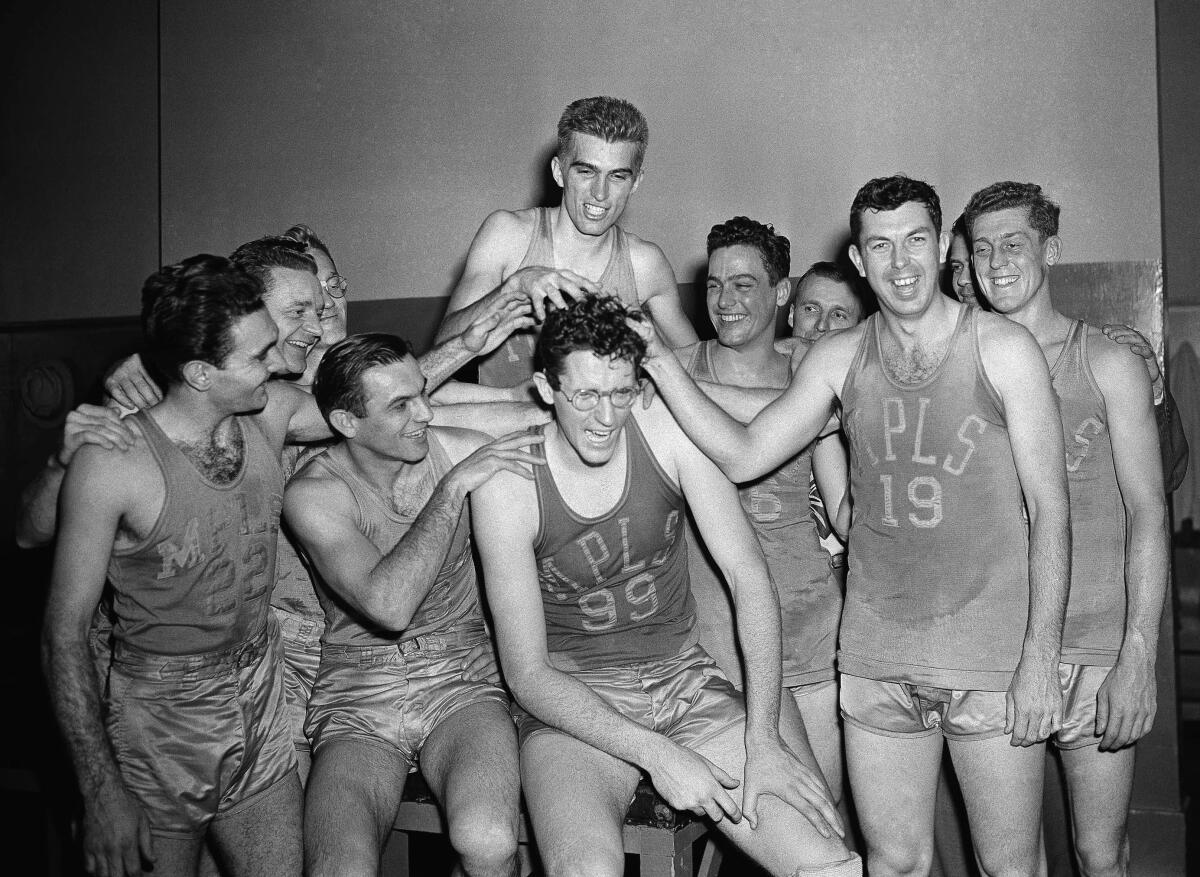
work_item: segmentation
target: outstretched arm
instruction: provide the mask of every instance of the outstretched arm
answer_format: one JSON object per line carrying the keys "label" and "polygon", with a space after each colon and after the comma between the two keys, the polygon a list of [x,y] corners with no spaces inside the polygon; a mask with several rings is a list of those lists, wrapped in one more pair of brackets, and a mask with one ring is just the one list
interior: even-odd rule
{"label": "outstretched arm", "polygon": [[54,713],[70,753],[84,804],[83,839],[85,866],[90,873],[118,875],[142,873],[141,859],[154,860],[146,814],[124,785],[108,736],[101,722],[100,698],[88,642],[89,626],[104,587],[106,568],[129,486],[135,479],[90,447],[76,456],[62,486],[61,523],[42,635],[42,662]]}
{"label": "outstretched arm", "polygon": [[985,336],[981,325],[981,345],[985,370],[1002,399],[1014,460],[1030,521],[1028,558],[1029,614],[1019,662],[1007,695],[1006,733],[1012,733],[1012,745],[1028,746],[1045,739],[1061,727],[1063,711],[1058,675],[1062,630],[1070,578],[1071,540],[1062,424],[1046,361],[1033,337],[1022,327],[1014,323],[1003,325],[996,319]]}
{"label": "outstretched arm", "polygon": [[695,328],[684,312],[681,304],[677,282],[671,266],[659,247],[651,243],[638,240],[634,245],[633,259],[640,298],[657,328],[669,347],[678,348],[696,344],[698,337]]}
{"label": "outstretched arm", "polygon": [[647,771],[660,795],[673,807],[705,815],[717,822],[726,816],[739,821],[742,812],[726,790],[736,787],[737,781],[698,754],[622,716],[585,685],[551,664],[546,645],[546,631],[532,543],[537,527],[537,502],[532,488],[503,473],[475,492],[472,501],[472,520],[494,622],[504,676],[519,703],[534,716],[592,746]]}
{"label": "outstretched arm", "polygon": [[1125,579],[1127,604],[1124,634],[1118,659],[1097,694],[1096,734],[1101,735],[1100,749],[1114,750],[1133,743],[1151,729],[1156,713],[1156,662],[1159,627],[1169,580],[1169,538],[1165,495],[1159,475],[1158,437],[1151,404],[1150,380],[1138,361],[1118,348],[1093,352],[1092,370],[1105,401],[1117,480],[1126,517]]}

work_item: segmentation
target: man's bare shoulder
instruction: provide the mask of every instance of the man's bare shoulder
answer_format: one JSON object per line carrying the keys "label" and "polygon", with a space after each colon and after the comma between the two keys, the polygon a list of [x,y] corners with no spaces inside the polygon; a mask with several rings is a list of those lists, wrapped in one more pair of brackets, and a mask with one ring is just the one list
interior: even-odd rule
{"label": "man's bare shoulder", "polygon": [[486,217],[480,227],[472,244],[472,253],[483,252],[500,256],[511,255],[511,251],[519,249],[522,256],[537,223],[537,207],[517,210],[500,209],[493,212]]}
{"label": "man's bare shoulder", "polygon": [[431,432],[443,446],[452,463],[456,464],[485,444],[492,440],[490,436],[477,430],[463,427],[451,426],[430,427]]}
{"label": "man's bare shoulder", "polygon": [[316,404],[313,397],[286,380],[271,379],[265,386],[268,399],[267,404],[259,411],[250,414],[264,431],[273,448],[281,452],[292,420],[303,406]]}
{"label": "man's bare shoulder", "polygon": [[681,347],[673,348],[672,352],[680,363],[686,368],[697,350],[703,342],[698,340],[696,343],[686,345]]}
{"label": "man's bare shoulder", "polygon": [[1085,325],[1083,329],[1087,332],[1086,347],[1089,367],[1102,393],[1108,396],[1111,391],[1125,392],[1129,391],[1150,393],[1151,384],[1142,358],[1131,350],[1129,345],[1119,343],[1108,338],[1101,329],[1090,325]]}
{"label": "man's bare shoulder", "polygon": [[625,236],[636,281],[644,300],[666,291],[677,293],[676,280],[672,266],[659,246],[627,231]]}
{"label": "man's bare shoulder", "polygon": [[133,502],[149,493],[156,484],[160,492],[163,481],[158,461],[145,439],[141,437],[139,428],[137,440],[127,449],[89,444],[80,447],[72,459],[67,474],[78,490],[92,496],[110,498],[122,503]]}
{"label": "man's bare shoulder", "polygon": [[677,454],[697,448],[680,426],[661,397],[657,394],[648,408],[642,408],[641,403],[635,404],[632,415],[653,455],[668,472],[675,472],[674,463]]}
{"label": "man's bare shoulder", "polygon": [[979,342],[986,352],[987,348],[1015,346],[1019,350],[1024,350],[1031,344],[1038,346],[1031,333],[1022,325],[1000,314],[979,309],[976,314]]}
{"label": "man's bare shoulder", "polygon": [[340,478],[323,465],[317,464],[315,458],[310,460],[288,481],[284,498],[284,512],[292,526],[302,525],[305,521],[317,523],[344,517],[355,519],[357,506],[349,486]]}

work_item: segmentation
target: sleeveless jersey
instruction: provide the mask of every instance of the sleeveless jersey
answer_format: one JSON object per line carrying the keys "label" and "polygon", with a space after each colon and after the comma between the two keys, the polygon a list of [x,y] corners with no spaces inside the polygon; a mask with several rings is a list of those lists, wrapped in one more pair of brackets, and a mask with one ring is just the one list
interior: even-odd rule
{"label": "sleeveless jersey", "polygon": [[[782,624],[783,682],[787,687],[833,679],[837,630],[842,602],[841,588],[832,573],[828,554],[822,546],[810,506],[813,444],[770,474],[738,486],[740,501],[758,537],[779,596]],[[693,592],[719,590],[721,600],[728,600],[718,569],[708,559],[692,526],[687,530],[692,543],[689,558]],[[696,379],[720,384],[709,359],[715,339],[699,342],[686,370]]]}
{"label": "sleeveless jersey", "polygon": [[[324,625],[324,613],[316,594],[310,571],[302,559],[298,545],[285,520],[282,524],[278,541],[276,567],[276,581],[271,601],[273,607],[313,622],[320,626]],[[314,446],[288,445],[283,448],[282,465],[284,482],[329,445],[322,444]]]}
{"label": "sleeveless jersey", "polygon": [[[533,329],[514,332],[496,351],[478,361],[478,380],[481,385],[496,387],[514,386],[529,378],[533,372],[533,359],[536,334]],[[628,242],[621,227],[615,224],[611,229],[613,236],[610,258],[598,282],[604,292],[617,297],[628,306],[636,306],[640,304]],[[533,266],[555,267],[552,222],[553,217],[552,208],[536,208],[536,226],[524,257],[517,270]]]}
{"label": "sleeveless jersey", "polygon": [[165,486],[164,504],[150,533],[138,546],[113,551],[107,573],[113,588],[114,638],[139,650],[156,654],[183,655],[223,650],[241,644],[259,632],[264,625],[275,574],[275,562],[283,484],[278,451],[272,448],[254,417],[236,417],[234,426],[243,437],[243,459],[240,473],[227,485],[209,482],[146,412],[137,412],[134,417],[163,475]]}
{"label": "sleeveless jersey", "polygon": [[566,671],[628,665],[672,658],[695,640],[690,636],[696,617],[689,587],[687,553],[683,534],[684,498],[656,461],[632,415],[625,424],[626,478],[622,496],[612,510],[593,519],[578,515],[564,502],[548,466],[533,467],[540,519],[534,546],[545,617],[548,650],[555,666]]}
{"label": "sleeveless jersey", "polygon": [[[318,595],[325,612],[326,626],[322,642],[333,645],[371,646],[397,644],[434,631],[444,630],[461,621],[475,619],[482,625],[476,574],[471,549],[468,511],[464,505],[445,559],[432,586],[405,629],[399,632],[380,628],[351,608],[318,579]],[[383,554],[390,552],[409,529],[429,498],[431,488],[451,469],[451,463],[435,432],[428,431],[429,454],[421,462],[409,467],[400,475],[399,483],[419,485],[420,498],[408,503],[397,503],[396,498],[383,496],[359,476],[345,460],[341,446],[334,446],[315,458],[309,465],[320,467],[346,484],[356,502],[359,530]]]}
{"label": "sleeveless jersey", "polygon": [[1092,375],[1087,356],[1088,325],[1076,320],[1050,373],[1059,400],[1065,439],[1073,547],[1070,591],[1063,633],[1062,656],[1063,662],[1102,666],[1114,666],[1122,641],[1126,616],[1125,565],[1126,518],[1115,469],[1105,403]]}
{"label": "sleeveless jersey", "polygon": [[851,481],[854,509],[850,533],[848,583],[840,635],[839,670],[850,675],[956,689],[1006,691],[1020,655],[1028,614],[1028,526],[1001,401],[983,369],[979,349],[976,308],[963,307],[942,362],[926,380],[912,385],[895,382],[884,367],[877,314],[870,318],[842,389],[845,428],[851,447]]}

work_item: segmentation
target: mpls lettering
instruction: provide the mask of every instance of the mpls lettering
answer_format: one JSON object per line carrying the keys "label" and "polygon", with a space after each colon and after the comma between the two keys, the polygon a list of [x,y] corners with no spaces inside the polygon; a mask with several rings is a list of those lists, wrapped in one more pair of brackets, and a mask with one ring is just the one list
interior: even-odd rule
{"label": "mpls lettering", "polygon": [[[903,456],[913,463],[938,468],[956,476],[961,475],[976,451],[976,440],[986,432],[988,423],[975,414],[967,414],[955,433],[957,445],[939,461],[937,454],[929,452],[926,429],[931,399],[927,397],[918,397],[915,411],[900,398],[890,397],[882,400],[882,460],[867,437],[862,412],[856,412],[850,419],[858,464],[862,464],[864,458],[873,466],[878,466],[882,461],[895,462]],[[911,445],[906,441],[911,434]]]}

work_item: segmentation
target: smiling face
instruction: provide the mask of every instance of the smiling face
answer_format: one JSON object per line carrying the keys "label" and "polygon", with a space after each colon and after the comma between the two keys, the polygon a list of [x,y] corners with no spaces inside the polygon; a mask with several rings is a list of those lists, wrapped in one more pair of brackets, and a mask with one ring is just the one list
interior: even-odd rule
{"label": "smiling face", "polygon": [[562,204],[575,227],[580,233],[591,236],[601,236],[620,220],[629,196],[637,189],[641,176],[638,166],[638,145],[625,141],[610,142],[595,136],[576,132],[572,138],[572,147],[568,155],[554,157],[551,162],[552,175],[563,191]]}
{"label": "smiling face", "polygon": [[361,375],[365,417],[351,416],[348,420],[352,427],[346,440],[372,451],[384,458],[407,463],[420,462],[428,453],[428,427],[432,417],[429,400],[425,394],[426,380],[414,358],[409,356],[400,361],[369,368]]}
{"label": "smiling face", "polygon": [[[322,308],[319,314],[322,328],[321,346],[328,347],[346,337],[347,327],[346,299],[344,295],[339,298],[332,297],[322,286]],[[330,258],[321,250],[313,248],[305,251],[316,262],[318,283],[322,284],[337,273],[336,268]]]}
{"label": "smiling face", "polygon": [[968,304],[978,305],[975,287],[971,272],[971,255],[969,246],[963,235],[955,233],[952,238],[946,261],[952,293],[958,300]]}
{"label": "smiling face", "polygon": [[310,272],[289,268],[273,267],[264,298],[267,310],[279,330],[279,351],[287,366],[287,372],[297,374],[304,372],[307,355],[321,337],[322,332],[319,316],[322,306],[322,289],[316,276]]}
{"label": "smiling face", "polygon": [[1042,293],[1048,294],[1048,268],[1059,260],[1061,243],[1056,235],[1042,241],[1040,234],[1029,223],[1027,207],[1015,207],[982,214],[975,219],[972,226],[972,261],[984,294],[994,309],[1006,315],[1017,313],[1026,307]]}
{"label": "smiling face", "polygon": [[938,286],[940,266],[946,254],[949,237],[937,234],[927,208],[919,202],[909,201],[894,210],[883,211],[865,210],[861,217],[860,240],[850,246],[850,257],[877,297],[881,309],[903,317],[922,315],[940,292]]}
{"label": "smiling face", "polygon": [[787,300],[788,282],[785,278],[777,284],[771,285],[760,251],[744,243],[716,249],[709,257],[706,300],[709,317],[717,333],[719,344],[733,348],[741,347],[766,335],[769,340],[774,337],[777,307]]}
{"label": "smiling face", "polygon": [[792,325],[792,336],[812,342],[827,334],[835,334],[857,324],[862,318],[862,306],[857,296],[848,284],[812,273],[799,284],[793,310]]}
{"label": "smiling face", "polygon": [[208,391],[210,400],[221,410],[231,413],[244,413],[262,409],[268,401],[266,383],[272,376],[285,370],[286,366],[277,348],[277,329],[265,309],[260,309],[236,319],[229,330],[229,339],[232,345],[231,350],[219,366],[209,366],[207,372],[211,381]]}
{"label": "smiling face", "polygon": [[592,351],[580,350],[568,354],[563,361],[558,390],[553,389],[543,373],[534,374],[535,385],[543,401],[553,406],[558,434],[577,455],[582,462],[590,466],[599,466],[611,461],[623,433],[623,428],[633,409],[614,406],[609,395],[603,395],[595,407],[587,411],[578,411],[568,398],[583,389],[605,394],[620,388],[636,388],[638,384],[632,360],[596,356]]}

